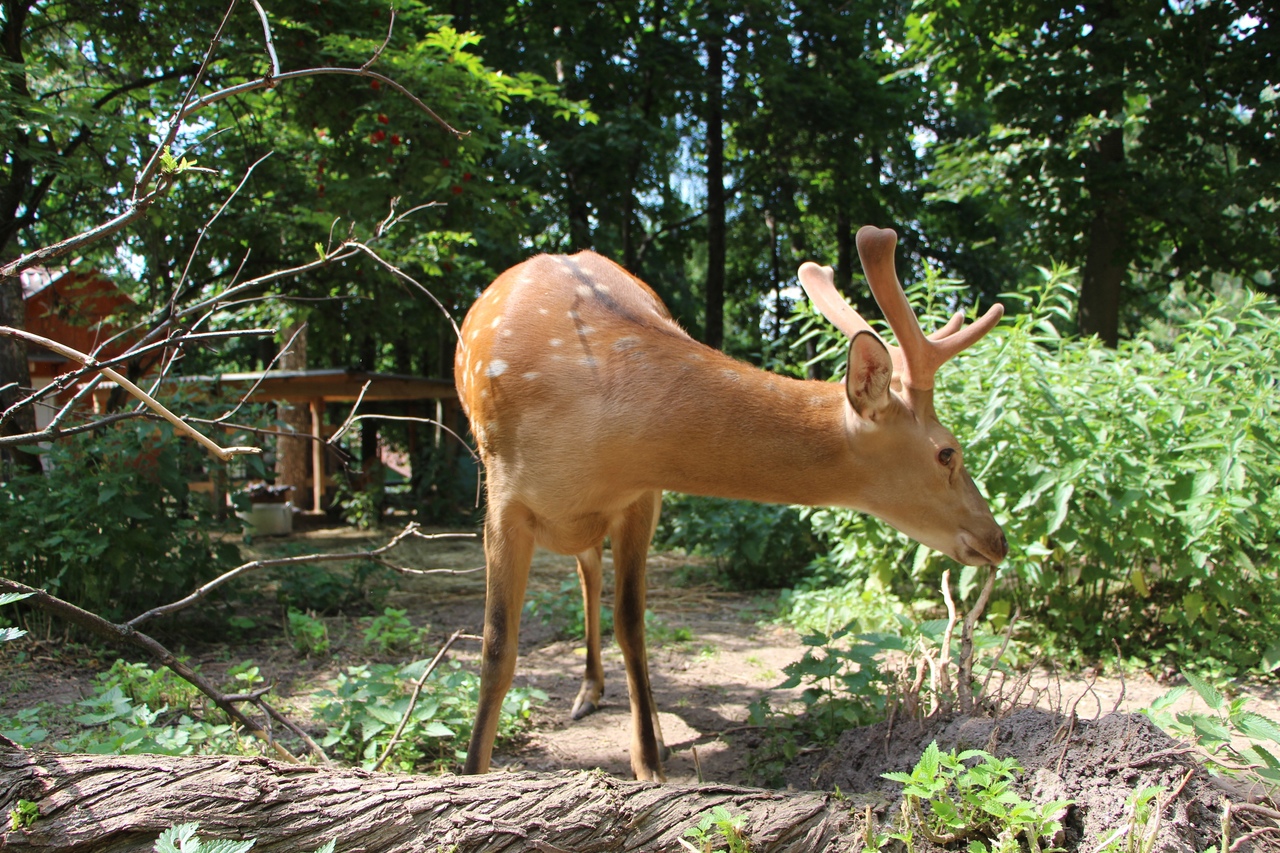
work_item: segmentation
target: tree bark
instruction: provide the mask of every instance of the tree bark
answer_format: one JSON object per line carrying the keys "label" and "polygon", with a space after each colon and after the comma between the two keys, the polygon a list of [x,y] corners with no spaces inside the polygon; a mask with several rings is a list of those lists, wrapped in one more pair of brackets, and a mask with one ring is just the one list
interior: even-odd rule
{"label": "tree bark", "polygon": [[671,851],[683,849],[677,841],[716,805],[745,818],[743,829],[753,851],[849,849],[860,835],[847,806],[816,793],[787,793],[718,785],[683,786],[621,781],[595,772],[497,773],[481,776],[408,776],[285,765],[261,758],[230,757],[100,756],[29,752],[0,743],[0,816],[8,815],[21,798],[36,804],[40,815],[28,828],[0,833],[0,849],[106,853],[149,852],[159,834],[171,825],[198,820],[202,837],[228,839],[256,838],[255,853],[313,851],[332,838],[338,850],[417,851]]}
{"label": "tree bark", "polygon": [[723,346],[726,268],[726,196],[724,184],[723,94],[724,80],[724,14],[718,3],[711,3],[705,47],[707,55],[707,141],[706,145],[707,171],[708,261],[706,281],[706,315],[704,343],[718,349]]}

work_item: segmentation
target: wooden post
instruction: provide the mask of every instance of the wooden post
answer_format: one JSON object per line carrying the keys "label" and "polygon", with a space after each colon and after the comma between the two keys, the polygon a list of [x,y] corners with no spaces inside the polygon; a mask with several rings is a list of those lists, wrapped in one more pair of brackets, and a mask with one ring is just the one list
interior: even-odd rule
{"label": "wooden post", "polygon": [[325,458],[325,450],[323,430],[324,402],[323,398],[313,398],[310,402],[312,445],[312,513],[319,514],[324,512]]}

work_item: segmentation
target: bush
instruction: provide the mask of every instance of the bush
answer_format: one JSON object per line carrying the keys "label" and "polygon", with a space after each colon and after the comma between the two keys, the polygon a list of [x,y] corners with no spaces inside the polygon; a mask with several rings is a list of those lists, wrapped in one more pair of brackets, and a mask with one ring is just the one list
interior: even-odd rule
{"label": "bush", "polygon": [[728,582],[737,588],[753,589],[791,586],[803,578],[818,551],[818,541],[800,508],[715,498],[670,494],[665,496],[661,518],[655,538],[656,547],[667,549],[679,548],[689,554],[713,558]]}
{"label": "bush", "polygon": [[187,475],[204,461],[197,446],[174,437],[170,425],[133,420],[120,427],[76,436],[58,442],[48,451],[49,474],[19,474],[0,485],[0,528],[6,532],[0,548],[6,577],[47,590],[111,619],[169,600],[239,562],[238,548],[230,541],[213,539],[210,532],[221,527],[206,496],[188,493]]}
{"label": "bush", "polygon": [[[966,446],[970,469],[1006,531],[1011,547],[996,608],[1008,613],[1010,600],[1021,602],[1033,625],[1089,658],[1110,652],[1113,639],[1129,655],[1238,669],[1275,669],[1280,657],[1280,605],[1270,555],[1280,537],[1280,447],[1271,432],[1280,420],[1279,370],[1273,354],[1280,348],[1280,308],[1261,297],[1237,292],[1196,304],[1175,294],[1164,315],[1180,317],[1178,327],[1153,329],[1111,351],[1092,339],[1064,338],[1076,296],[1070,271],[1044,270],[1044,281],[1015,320],[954,360],[939,375],[938,414]],[[812,516],[816,531],[837,543],[831,559],[845,578],[877,578],[907,600],[931,596],[945,559],[908,541],[872,519],[844,511],[819,511]],[[928,304],[948,304],[954,286],[936,279],[926,282]],[[971,588],[978,574],[970,567],[960,574],[961,586]]]}

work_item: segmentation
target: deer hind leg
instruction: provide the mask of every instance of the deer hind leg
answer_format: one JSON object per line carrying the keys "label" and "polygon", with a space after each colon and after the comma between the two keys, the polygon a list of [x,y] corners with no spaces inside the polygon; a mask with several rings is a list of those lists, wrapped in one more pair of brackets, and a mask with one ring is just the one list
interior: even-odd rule
{"label": "deer hind leg", "polygon": [[599,544],[593,549],[580,553],[577,557],[577,567],[583,598],[586,651],[586,666],[582,685],[572,707],[572,719],[578,720],[596,711],[603,695],[604,685],[604,675],[601,656],[601,592],[603,568],[603,545]]}
{"label": "deer hind leg", "polygon": [[632,716],[631,763],[636,779],[665,781],[662,765],[663,745],[657,710],[652,697],[648,671],[644,621],[646,590],[646,563],[649,544],[656,526],[661,500],[661,492],[653,492],[644,496],[625,510],[611,530],[616,589],[615,602],[615,635],[624,658]]}
{"label": "deer hind leg", "polygon": [[488,508],[485,525],[486,589],[479,702],[463,773],[474,774],[487,772],[503,702],[513,680],[517,655],[520,618],[534,547],[533,533],[524,508],[495,503]]}

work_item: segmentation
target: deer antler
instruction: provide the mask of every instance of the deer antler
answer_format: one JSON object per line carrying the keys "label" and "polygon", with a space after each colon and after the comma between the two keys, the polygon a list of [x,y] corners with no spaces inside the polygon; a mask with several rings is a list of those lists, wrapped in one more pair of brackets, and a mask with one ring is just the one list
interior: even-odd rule
{"label": "deer antler", "polygon": [[986,335],[1003,317],[1003,306],[997,303],[971,325],[963,327],[963,312],[957,312],[940,330],[925,338],[896,275],[893,258],[898,235],[891,229],[881,229],[868,225],[858,231],[856,239],[859,254],[870,287],[899,343],[903,357],[902,385],[909,391],[932,391],[936,371],[942,364]]}
{"label": "deer antler", "polygon": [[[894,252],[897,240],[897,232],[868,225],[861,228],[856,235],[858,251],[870,289],[899,342],[898,346],[887,345],[893,363],[895,387],[906,392],[915,402],[926,403],[931,396],[937,369],[945,362],[983,337],[997,324],[1003,315],[1003,306],[997,303],[972,325],[964,326],[964,312],[956,312],[941,328],[925,337],[897,277],[894,265]],[[862,331],[873,331],[867,321],[843,299],[835,288],[832,269],[808,262],[801,266],[798,275],[803,288],[823,315],[850,338]]]}

